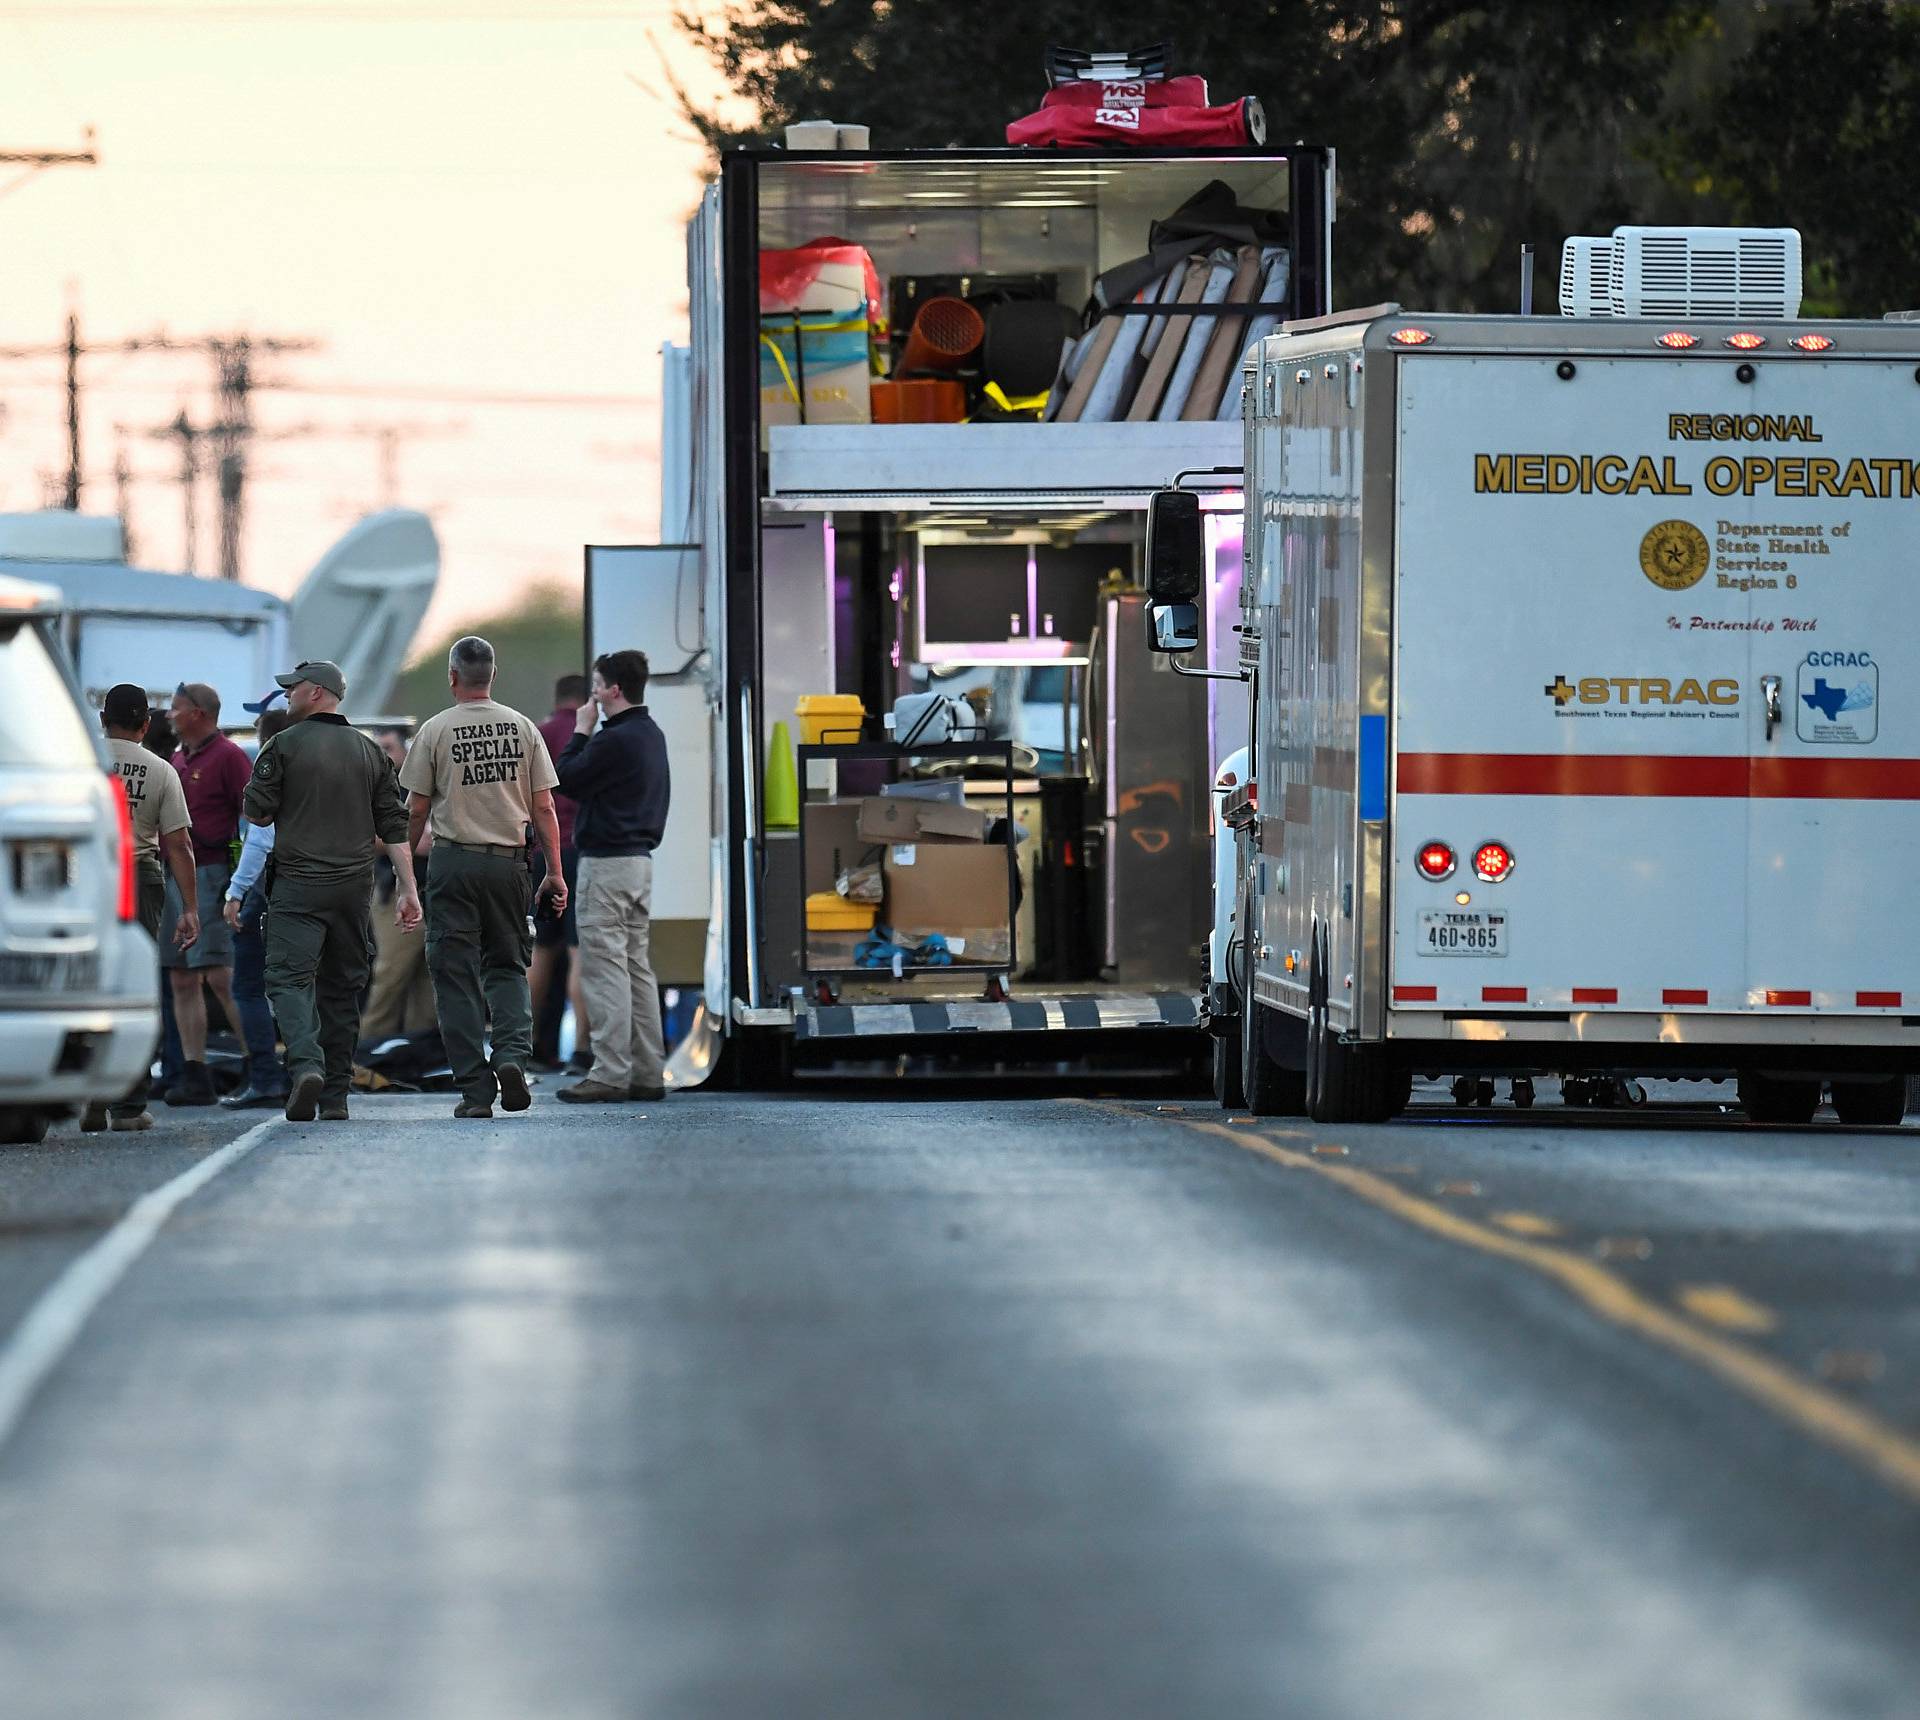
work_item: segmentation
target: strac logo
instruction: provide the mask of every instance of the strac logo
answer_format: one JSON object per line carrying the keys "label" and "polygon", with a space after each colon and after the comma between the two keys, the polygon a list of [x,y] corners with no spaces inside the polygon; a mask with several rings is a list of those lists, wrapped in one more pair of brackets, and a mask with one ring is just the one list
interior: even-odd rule
{"label": "strac logo", "polygon": [[1707,706],[1730,707],[1740,703],[1739,681],[1731,678],[1708,679],[1623,676],[1585,676],[1570,680],[1561,674],[1542,689],[1560,709],[1574,703],[1591,706]]}

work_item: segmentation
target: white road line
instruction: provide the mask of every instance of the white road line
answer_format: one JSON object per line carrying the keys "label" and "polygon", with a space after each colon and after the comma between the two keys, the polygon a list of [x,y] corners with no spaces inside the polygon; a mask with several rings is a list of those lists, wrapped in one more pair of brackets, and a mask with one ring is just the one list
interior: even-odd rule
{"label": "white road line", "polygon": [[157,1236],[174,1211],[226,1169],[250,1153],[281,1120],[277,1116],[259,1124],[160,1187],[142,1196],[101,1239],[73,1261],[37,1300],[0,1351],[0,1448],[11,1438],[44,1381],[74,1345],[90,1318]]}

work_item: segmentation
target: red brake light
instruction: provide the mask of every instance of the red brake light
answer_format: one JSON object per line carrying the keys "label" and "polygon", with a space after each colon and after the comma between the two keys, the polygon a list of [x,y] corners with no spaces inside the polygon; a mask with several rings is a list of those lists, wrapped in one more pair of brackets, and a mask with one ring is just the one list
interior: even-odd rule
{"label": "red brake light", "polygon": [[121,923],[132,923],[138,919],[138,900],[134,833],[124,781],[115,771],[109,775],[113,786],[118,832],[118,883],[117,916]]}
{"label": "red brake light", "polygon": [[1510,851],[1504,844],[1495,841],[1482,844],[1475,852],[1473,864],[1476,876],[1483,881],[1492,883],[1504,880],[1513,869],[1514,861]]}
{"label": "red brake light", "polygon": [[1431,841],[1422,845],[1416,855],[1416,866],[1423,876],[1434,881],[1440,881],[1451,875],[1455,866],[1455,855],[1450,846],[1442,841]]}
{"label": "red brake light", "polygon": [[1726,337],[1725,344],[1730,348],[1742,351],[1758,350],[1767,344],[1766,336],[1756,333],[1742,331]]}
{"label": "red brake light", "polygon": [[1388,337],[1390,343],[1405,347],[1415,347],[1431,343],[1434,337],[1430,331],[1416,327],[1405,327],[1395,331]]}
{"label": "red brake light", "polygon": [[1807,333],[1792,339],[1789,344],[1800,351],[1811,353],[1826,352],[1835,345],[1831,338],[1817,333]]}
{"label": "red brake light", "polygon": [[1671,331],[1658,337],[1656,344],[1670,350],[1686,350],[1699,345],[1699,337],[1684,331]]}

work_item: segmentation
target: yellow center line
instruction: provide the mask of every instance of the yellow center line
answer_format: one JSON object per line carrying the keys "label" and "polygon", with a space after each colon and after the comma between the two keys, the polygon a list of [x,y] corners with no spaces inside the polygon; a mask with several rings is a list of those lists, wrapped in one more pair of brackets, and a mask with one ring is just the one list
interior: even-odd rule
{"label": "yellow center line", "polygon": [[1725,1329],[1757,1335],[1769,1334],[1778,1328],[1778,1317],[1767,1307],[1750,1299],[1734,1287],[1722,1284],[1680,1285],[1674,1299],[1691,1315]]}
{"label": "yellow center line", "polygon": [[1507,1234],[1399,1188],[1368,1171],[1334,1161],[1325,1161],[1219,1122],[1183,1117],[1181,1126],[1218,1137],[1285,1168],[1320,1176],[1422,1231],[1523,1267],[1558,1285],[1598,1316],[1695,1364],[1793,1426],[1865,1467],[1896,1491],[1920,1503],[1920,1443],[1870,1411],[1799,1374],[1773,1358],[1694,1323],[1646,1297],[1609,1269],[1569,1250]]}
{"label": "yellow center line", "polygon": [[1538,1238],[1556,1237],[1563,1234],[1563,1229],[1556,1221],[1542,1215],[1516,1210],[1490,1214],[1490,1222],[1515,1235]]}

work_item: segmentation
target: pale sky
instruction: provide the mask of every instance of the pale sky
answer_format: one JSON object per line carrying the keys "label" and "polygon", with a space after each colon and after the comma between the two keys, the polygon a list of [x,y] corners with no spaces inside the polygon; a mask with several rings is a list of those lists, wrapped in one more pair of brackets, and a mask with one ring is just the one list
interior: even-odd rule
{"label": "pale sky", "polygon": [[[704,150],[675,111],[662,61],[708,96],[713,77],[671,28],[672,0],[148,0],[0,0],[0,150],[77,147],[91,124],[103,164],[50,170],[23,184],[0,163],[0,347],[57,342],[72,291],[90,341],[151,333],[309,336],[324,347],[261,362],[257,373],[309,388],[257,392],[256,422],[303,433],[254,443],[245,569],[248,582],[286,593],[355,517],[379,503],[377,425],[402,426],[398,500],[434,515],[444,567],[428,630],[488,613],[537,576],[578,584],[583,543],[651,541],[656,530],[659,344],[685,336],[684,219],[698,198]],[[211,360],[188,353],[84,360],[85,510],[112,513],[117,425],[137,474],[130,511],[142,565],[181,568],[185,534],[177,446],[145,435],[184,407],[198,420],[212,417]],[[59,360],[0,361],[0,512],[43,505],[45,480],[66,466]],[[212,482],[202,480],[199,570],[215,566]],[[488,394],[610,398],[557,405],[486,404]]]}

